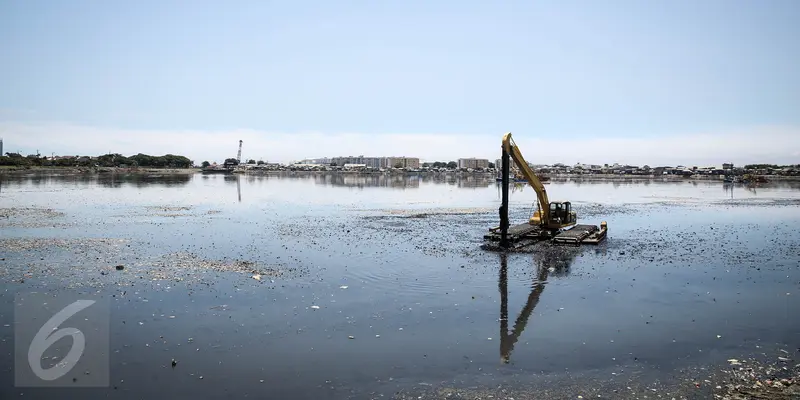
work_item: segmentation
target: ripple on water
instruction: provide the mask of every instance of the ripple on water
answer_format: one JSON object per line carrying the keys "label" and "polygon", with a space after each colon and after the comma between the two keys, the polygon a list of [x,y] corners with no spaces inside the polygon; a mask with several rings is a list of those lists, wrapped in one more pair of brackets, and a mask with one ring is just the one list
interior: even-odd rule
{"label": "ripple on water", "polygon": [[474,267],[465,265],[463,269],[456,265],[431,265],[422,267],[418,265],[381,264],[366,268],[350,268],[348,272],[348,279],[355,280],[365,286],[377,291],[390,292],[397,295],[420,296],[432,294],[439,294],[457,289],[484,289],[496,287],[497,283],[495,279],[485,280],[485,273],[496,274],[497,268],[487,270],[484,266]]}

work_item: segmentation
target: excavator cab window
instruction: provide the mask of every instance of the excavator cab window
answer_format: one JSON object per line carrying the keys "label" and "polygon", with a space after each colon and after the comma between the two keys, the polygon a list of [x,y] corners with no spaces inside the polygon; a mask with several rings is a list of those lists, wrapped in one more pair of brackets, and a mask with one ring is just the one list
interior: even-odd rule
{"label": "excavator cab window", "polygon": [[553,222],[560,223],[563,219],[563,211],[562,204],[560,203],[552,202],[554,203],[550,203],[550,217]]}

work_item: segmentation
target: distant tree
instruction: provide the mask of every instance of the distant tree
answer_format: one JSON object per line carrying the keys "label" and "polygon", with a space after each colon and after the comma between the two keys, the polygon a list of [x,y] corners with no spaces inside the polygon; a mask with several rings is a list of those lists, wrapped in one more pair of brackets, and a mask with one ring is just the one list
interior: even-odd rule
{"label": "distant tree", "polygon": [[193,165],[193,161],[184,156],[168,154],[163,156],[152,156],[141,153],[127,158],[120,155],[114,155],[115,165],[125,164],[128,165],[134,165],[143,167],[170,168],[189,168]]}
{"label": "distant tree", "polygon": [[54,160],[52,164],[56,166],[65,167],[73,167],[77,165],[77,163],[76,159],[72,158],[63,158],[55,160]]}
{"label": "distant tree", "polygon": [[89,156],[83,156],[82,157],[78,157],[76,160],[76,164],[79,166],[85,167],[89,167],[93,165],[94,164]]}
{"label": "distant tree", "polygon": [[263,165],[266,163],[262,160],[259,160],[257,163],[257,165]]}
{"label": "distant tree", "polygon": [[104,167],[117,167],[123,165],[130,165],[134,162],[130,159],[120,154],[108,154],[97,157],[97,165]]}
{"label": "distant tree", "polygon": [[39,166],[43,164],[42,163],[44,159],[42,158],[37,154],[32,154],[25,157],[28,162],[28,165],[35,165]]}
{"label": "distant tree", "polygon": [[247,164],[256,164],[256,161],[253,159],[251,159],[247,161]]}
{"label": "distant tree", "polygon": [[492,169],[495,168],[495,164],[491,162],[488,163],[488,168]]}
{"label": "distant tree", "polygon": [[227,158],[224,163],[226,165],[232,165],[234,166],[239,164],[238,160],[234,158]]}
{"label": "distant tree", "polygon": [[447,168],[453,169],[457,168],[458,164],[455,161],[451,161],[447,163]]}
{"label": "distant tree", "polygon": [[12,158],[8,156],[0,156],[0,165],[8,166],[12,166],[19,165],[17,159]]}
{"label": "distant tree", "polygon": [[770,164],[751,164],[749,165],[745,165],[744,169],[775,169],[779,168],[779,166]]}
{"label": "distant tree", "polygon": [[193,164],[191,160],[184,156],[168,154],[164,156],[158,158],[163,158],[162,165],[166,167],[175,168],[190,168]]}
{"label": "distant tree", "polygon": [[394,168],[401,168],[403,167],[402,163],[399,162],[394,164]]}
{"label": "distant tree", "polygon": [[211,165],[209,161],[203,161],[201,165],[204,168],[206,168],[210,166]]}
{"label": "distant tree", "polygon": [[426,162],[422,164],[422,167],[425,168],[429,168],[431,167],[431,163],[427,162]]}

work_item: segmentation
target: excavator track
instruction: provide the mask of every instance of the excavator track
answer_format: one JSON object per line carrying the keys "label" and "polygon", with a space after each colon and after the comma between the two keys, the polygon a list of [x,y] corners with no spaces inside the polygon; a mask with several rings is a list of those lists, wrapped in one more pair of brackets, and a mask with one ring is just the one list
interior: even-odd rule
{"label": "excavator track", "polygon": [[588,244],[597,244],[604,240],[606,236],[606,229],[602,229],[594,225],[576,225],[572,228],[561,232],[553,237],[553,242],[557,244],[569,244],[573,245]]}
{"label": "excavator track", "polygon": [[[549,236],[547,232],[538,226],[527,223],[516,225],[509,227],[507,235],[507,240],[512,243],[516,243],[524,239],[543,239]],[[492,228],[488,234],[484,235],[484,239],[490,241],[501,241],[501,233],[499,228]]]}
{"label": "excavator track", "polygon": [[[507,240],[510,248],[520,248],[537,242],[544,241],[549,239],[553,244],[562,245],[571,245],[578,246],[584,244],[598,244],[602,242],[606,239],[607,228],[593,225],[575,225],[573,228],[559,232],[554,235],[547,231],[537,226],[526,223],[512,226],[508,229]],[[484,240],[491,243],[501,241],[501,234],[498,228],[492,228],[488,233],[484,235]]]}

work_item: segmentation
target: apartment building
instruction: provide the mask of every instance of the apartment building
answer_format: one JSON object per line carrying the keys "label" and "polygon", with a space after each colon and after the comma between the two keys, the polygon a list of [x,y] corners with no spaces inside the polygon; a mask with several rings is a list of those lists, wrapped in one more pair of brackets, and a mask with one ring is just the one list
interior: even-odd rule
{"label": "apartment building", "polygon": [[331,163],[339,166],[343,166],[349,164],[362,164],[369,168],[379,169],[385,167],[385,160],[381,157],[366,157],[362,155],[356,157],[352,156],[342,157],[335,157],[331,159]]}
{"label": "apartment building", "polygon": [[397,168],[416,169],[420,168],[420,162],[419,158],[409,157],[386,157],[386,168]]}
{"label": "apartment building", "polygon": [[489,159],[465,158],[459,158],[458,161],[458,168],[465,169],[485,169],[489,167]]}

